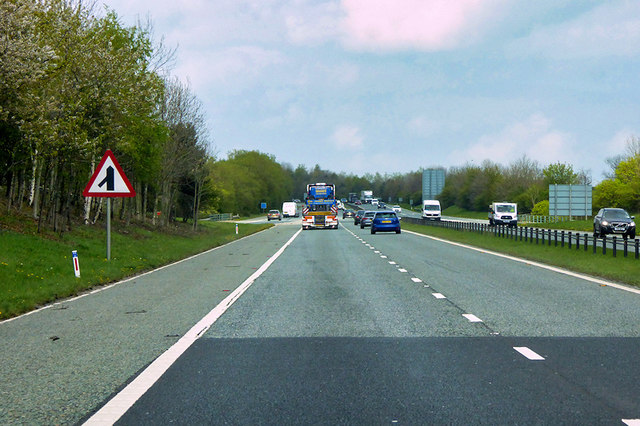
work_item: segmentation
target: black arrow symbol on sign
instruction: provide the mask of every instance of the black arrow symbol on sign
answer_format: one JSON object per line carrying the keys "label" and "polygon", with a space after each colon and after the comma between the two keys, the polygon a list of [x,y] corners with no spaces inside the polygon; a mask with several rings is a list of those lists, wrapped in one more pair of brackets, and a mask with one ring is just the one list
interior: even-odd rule
{"label": "black arrow symbol on sign", "polygon": [[106,170],[106,176],[97,186],[102,187],[106,182],[107,186],[107,191],[113,191],[115,188],[115,178],[114,169],[112,166],[108,166]]}

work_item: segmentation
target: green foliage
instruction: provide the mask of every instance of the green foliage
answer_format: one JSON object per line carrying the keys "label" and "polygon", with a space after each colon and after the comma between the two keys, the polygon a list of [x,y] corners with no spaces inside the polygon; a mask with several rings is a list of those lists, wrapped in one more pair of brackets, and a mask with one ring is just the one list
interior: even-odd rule
{"label": "green foliage", "polygon": [[273,156],[256,151],[237,150],[230,153],[227,160],[217,162],[212,166],[211,178],[217,191],[220,195],[220,211],[238,213],[244,215],[259,212],[261,203],[266,201],[268,208],[280,209],[283,202],[291,199],[293,185],[291,175],[278,163]]}
{"label": "green foliage", "polygon": [[537,203],[536,203],[531,212],[534,215],[548,216],[549,214],[549,202],[548,200],[544,200]]}
{"label": "green foliage", "polygon": [[640,153],[634,153],[634,154],[619,161],[615,170],[615,176],[611,179],[605,180],[595,187],[593,195],[593,202],[594,210],[604,207],[618,207],[623,208],[629,211],[640,211]]}
{"label": "green foliage", "polygon": [[572,166],[570,165],[558,162],[558,163],[551,164],[543,170],[544,180],[545,185],[553,184],[579,184],[579,175],[575,173]]}

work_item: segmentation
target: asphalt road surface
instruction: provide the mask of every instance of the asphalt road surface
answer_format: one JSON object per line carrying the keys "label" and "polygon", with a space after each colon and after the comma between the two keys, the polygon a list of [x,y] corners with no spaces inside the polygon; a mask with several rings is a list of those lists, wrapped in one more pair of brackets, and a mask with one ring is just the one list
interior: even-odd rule
{"label": "asphalt road surface", "polygon": [[[3,361],[0,371],[6,384],[0,391],[0,423],[36,423],[117,422],[124,425],[163,424],[640,424],[640,294],[406,232],[370,234],[345,219],[338,230],[300,231],[299,219],[291,219],[259,234],[126,283],[0,325]],[[171,362],[158,369],[164,356],[176,352]],[[122,416],[108,411],[122,403]],[[136,383],[145,381],[142,393],[135,390]]]}

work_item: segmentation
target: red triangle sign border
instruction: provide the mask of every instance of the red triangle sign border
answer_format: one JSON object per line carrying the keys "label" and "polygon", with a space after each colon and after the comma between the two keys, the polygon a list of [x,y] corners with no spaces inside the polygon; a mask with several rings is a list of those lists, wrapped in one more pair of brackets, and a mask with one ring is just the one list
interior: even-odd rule
{"label": "red triangle sign border", "polygon": [[[136,193],[121,167],[113,154],[111,150],[107,149],[100,162],[90,179],[82,194],[85,197],[134,197]],[[116,169],[117,172],[127,188],[127,191],[110,192],[108,191],[100,192],[90,191],[95,181],[102,171],[105,164],[108,159],[110,159]]]}

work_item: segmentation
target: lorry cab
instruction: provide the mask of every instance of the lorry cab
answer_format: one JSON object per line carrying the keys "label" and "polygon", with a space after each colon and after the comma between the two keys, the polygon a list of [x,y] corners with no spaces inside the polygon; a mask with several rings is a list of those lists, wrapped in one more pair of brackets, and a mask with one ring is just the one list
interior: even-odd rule
{"label": "lorry cab", "polygon": [[423,218],[433,220],[441,220],[441,206],[439,200],[423,200],[422,216]]}
{"label": "lorry cab", "polygon": [[488,217],[490,226],[499,225],[506,225],[514,227],[517,226],[517,203],[499,202],[494,202],[489,206]]}

